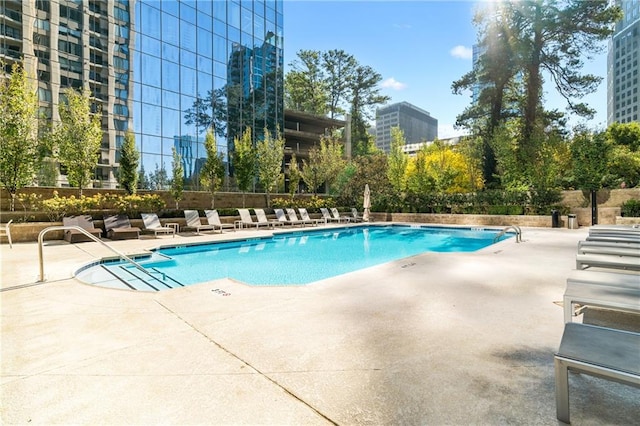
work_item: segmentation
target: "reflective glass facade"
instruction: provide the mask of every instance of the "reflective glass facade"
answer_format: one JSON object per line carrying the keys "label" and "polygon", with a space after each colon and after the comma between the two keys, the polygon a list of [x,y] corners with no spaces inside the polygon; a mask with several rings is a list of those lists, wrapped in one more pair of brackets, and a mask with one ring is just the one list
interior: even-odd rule
{"label": "reflective glass facade", "polygon": [[249,125],[258,139],[266,126],[273,134],[278,126],[283,129],[283,31],[282,0],[231,0],[227,1],[195,0],[36,0],[28,2],[2,0],[0,55],[13,60],[23,56],[27,70],[37,75],[42,111],[56,120],[59,93],[67,87],[89,87],[102,107],[105,134],[96,177],[107,187],[114,187],[120,147],[127,129],[134,131],[148,187],[164,187],[171,178],[172,147],[182,155],[187,187],[197,188],[197,175],[206,156],[203,143],[207,129],[214,129],[219,150],[227,154],[233,150],[233,139]]}
{"label": "reflective glass facade", "polygon": [[615,122],[626,123],[640,120],[640,96],[638,92],[640,88],[639,77],[640,67],[639,63],[640,57],[640,0],[616,0],[616,4],[622,8],[624,18],[616,24],[614,34],[609,43],[608,60],[607,87],[608,93],[607,124],[609,125]]}

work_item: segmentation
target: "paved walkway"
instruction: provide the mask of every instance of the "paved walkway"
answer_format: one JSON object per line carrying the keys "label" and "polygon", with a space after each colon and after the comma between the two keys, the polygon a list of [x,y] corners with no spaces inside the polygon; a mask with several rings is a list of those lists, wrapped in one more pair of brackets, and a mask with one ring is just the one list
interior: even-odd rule
{"label": "paved walkway", "polygon": [[[474,253],[429,253],[332,278],[303,287],[251,287],[225,280],[155,293],[144,293],[93,287],[69,278],[80,265],[107,254],[97,243],[48,242],[44,249],[46,283],[38,283],[38,257],[36,244],[1,245],[1,424],[275,424],[279,425],[556,424],[552,357],[563,331],[561,300],[567,276],[573,268],[577,242],[586,237],[586,230],[524,228],[524,242],[517,245],[512,238]],[[571,417],[574,425],[636,424],[640,416],[640,390],[584,375],[571,375]],[[210,240],[222,237],[185,235],[115,242],[113,246],[129,253],[166,243]],[[244,230],[223,235],[241,237],[261,235],[269,232]]]}

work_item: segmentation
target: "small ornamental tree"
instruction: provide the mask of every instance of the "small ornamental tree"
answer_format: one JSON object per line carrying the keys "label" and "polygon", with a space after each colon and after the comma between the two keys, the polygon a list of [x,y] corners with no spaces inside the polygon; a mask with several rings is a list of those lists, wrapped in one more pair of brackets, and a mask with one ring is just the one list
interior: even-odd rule
{"label": "small ornamental tree", "polygon": [[255,175],[256,163],[256,155],[252,139],[251,128],[248,127],[244,132],[241,138],[235,137],[234,142],[233,162],[234,172],[238,188],[242,191],[243,197],[243,209],[245,206],[245,196],[247,191],[251,189]]}
{"label": "small ornamental tree", "polygon": [[19,189],[33,183],[38,158],[37,119],[38,101],[35,88],[31,86],[27,74],[20,64],[16,63],[12,67],[11,75],[5,79],[0,79],[0,182],[2,186],[11,196],[10,210],[14,211],[16,194]]}
{"label": "small ornamental tree", "polygon": [[294,197],[298,189],[301,178],[301,172],[297,162],[296,154],[292,154],[290,162],[289,171],[289,192],[292,198]]}
{"label": "small ornamental tree", "polygon": [[184,188],[184,169],[182,163],[182,158],[177,151],[175,147],[172,147],[172,154],[173,158],[172,165],[173,178],[171,181],[171,187],[170,192],[175,201],[175,208],[178,209],[179,207],[179,202],[182,200]]}
{"label": "small ornamental tree", "polygon": [[256,152],[257,156],[257,164],[258,178],[265,190],[267,197],[267,207],[271,207],[270,194],[274,187],[276,187],[279,179],[282,173],[282,162],[284,154],[284,140],[279,131],[274,139],[266,127],[264,130],[264,139],[258,143]]}
{"label": "small ornamental tree", "polygon": [[207,152],[207,157],[200,172],[200,182],[206,190],[210,192],[211,196],[211,208],[214,208],[214,201],[215,194],[221,187],[224,181],[225,173],[223,158],[223,154],[217,152],[216,140],[213,131],[209,130],[206,135],[205,140],[205,148]]}
{"label": "small ornamental tree", "polygon": [[121,186],[126,190],[127,194],[132,195],[136,193],[138,185],[139,174],[138,170],[140,155],[135,145],[135,137],[132,131],[127,131],[124,138],[124,141],[120,149],[120,165],[118,179]]}
{"label": "small ornamental tree", "polygon": [[59,103],[59,110],[61,121],[55,128],[53,137],[55,145],[58,149],[58,161],[67,168],[67,177],[70,185],[79,188],[80,195],[82,195],[82,189],[88,186],[91,181],[93,173],[97,164],[97,159],[102,140],[101,117],[99,109],[93,114],[89,90],[78,92],[72,89],[68,89],[65,93],[66,102]]}
{"label": "small ornamental tree", "polygon": [[320,150],[316,145],[309,150],[309,160],[302,159],[303,165],[301,172],[301,176],[310,191],[316,196],[318,187],[324,182],[324,174],[322,170]]}
{"label": "small ornamental tree", "polygon": [[405,192],[406,188],[406,179],[407,167],[409,163],[409,157],[402,149],[406,142],[403,131],[398,127],[391,127],[391,147],[388,159],[388,164],[387,175],[392,186],[399,194]]}
{"label": "small ornamental tree", "polygon": [[576,134],[573,140],[571,147],[571,154],[573,162],[574,179],[578,188],[590,191],[591,195],[592,217],[592,225],[597,224],[597,199],[596,194],[598,189],[602,187],[603,180],[608,170],[608,164],[610,149],[610,145],[607,140],[604,132],[593,133],[583,129]]}

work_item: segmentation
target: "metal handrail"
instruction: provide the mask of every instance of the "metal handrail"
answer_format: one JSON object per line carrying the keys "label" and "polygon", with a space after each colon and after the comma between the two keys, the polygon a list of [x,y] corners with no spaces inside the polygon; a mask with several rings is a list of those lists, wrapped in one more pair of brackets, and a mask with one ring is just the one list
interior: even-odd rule
{"label": "metal handrail", "polygon": [[498,233],[494,239],[494,243],[498,241],[500,237],[504,235],[509,229],[513,229],[515,231],[516,235],[516,243],[518,243],[522,242],[522,232],[520,227],[516,225],[509,225],[503,229]]}
{"label": "metal handrail", "polygon": [[138,263],[123,253],[112,247],[83,228],[79,226],[71,225],[65,226],[53,226],[45,228],[39,233],[38,238],[39,264],[40,278],[38,282],[44,282],[44,272],[43,249],[43,239],[45,234],[51,231],[68,230],[76,230],[81,232],[92,240],[101,244],[108,249],[150,277],[154,280],[158,280],[154,276]]}

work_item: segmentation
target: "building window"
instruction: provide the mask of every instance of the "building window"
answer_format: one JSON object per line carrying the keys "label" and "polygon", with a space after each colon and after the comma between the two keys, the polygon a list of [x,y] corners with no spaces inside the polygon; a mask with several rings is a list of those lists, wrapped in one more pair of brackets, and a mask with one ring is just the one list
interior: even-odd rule
{"label": "building window", "polygon": [[51,30],[50,29],[50,23],[48,20],[42,19],[35,19],[35,20],[34,24],[35,28],[41,29],[47,31]]}
{"label": "building window", "polygon": [[52,101],[51,92],[50,90],[41,87],[39,88],[38,89],[38,97],[39,101],[50,102]]}

